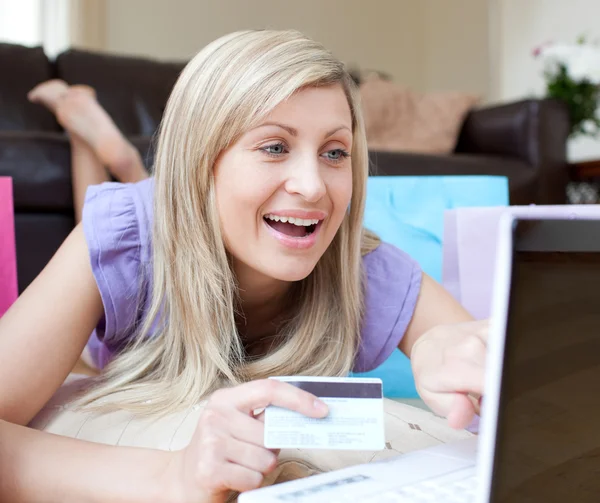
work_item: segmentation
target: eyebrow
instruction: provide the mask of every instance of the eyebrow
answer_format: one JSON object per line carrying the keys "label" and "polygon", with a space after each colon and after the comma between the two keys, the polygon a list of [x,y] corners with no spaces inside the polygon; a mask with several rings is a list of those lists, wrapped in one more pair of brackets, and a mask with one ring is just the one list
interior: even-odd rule
{"label": "eyebrow", "polygon": [[[279,127],[287,131],[290,135],[295,137],[298,135],[298,131],[294,128],[281,123],[275,122],[265,122],[256,127],[255,129],[268,126],[274,126]],[[344,125],[341,125],[327,132],[324,137],[327,138],[331,136],[342,129],[346,129],[352,133],[351,129]]]}

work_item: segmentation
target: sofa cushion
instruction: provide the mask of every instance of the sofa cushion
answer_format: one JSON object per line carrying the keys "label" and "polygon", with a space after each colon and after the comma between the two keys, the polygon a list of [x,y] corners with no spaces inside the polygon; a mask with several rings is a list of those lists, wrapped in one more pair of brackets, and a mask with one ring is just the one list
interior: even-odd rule
{"label": "sofa cushion", "polygon": [[[68,137],[63,133],[21,132],[0,132],[0,176],[12,176],[14,187],[14,203],[16,211],[50,211],[73,214],[73,203],[71,179],[71,151]],[[146,167],[149,171],[153,161],[153,141],[151,137],[134,136],[127,138],[140,152]]]}
{"label": "sofa cushion", "polygon": [[467,114],[480,100],[477,96],[459,92],[420,93],[390,81],[377,78],[370,78],[360,86],[360,90],[365,126],[369,148],[375,150],[402,152],[414,152],[448,154],[454,151],[464,118]]}
{"label": "sofa cushion", "polygon": [[150,172],[152,168],[154,160],[156,147],[156,136],[151,137],[149,136],[129,136],[127,140],[136,147],[140,153],[146,170]]}
{"label": "sofa cushion", "polygon": [[167,100],[184,63],[167,63],[146,59],[120,56],[76,50],[69,50],[59,55],[56,60],[56,69],[58,76],[70,84],[85,84],[93,87],[96,91],[98,100],[125,135],[152,135],[160,122]]}
{"label": "sofa cushion", "polygon": [[15,214],[15,233],[16,241],[18,286],[19,292],[23,292],[28,285],[33,281],[50,260],[73,229],[74,225],[74,219],[72,213],[45,212],[28,212]]}
{"label": "sofa cushion", "polygon": [[12,176],[14,189],[14,202],[16,211],[45,211],[72,212],[72,193],[70,171],[70,147],[68,139],[63,133],[21,132],[0,132],[0,176]]}
{"label": "sofa cushion", "polygon": [[0,88],[0,131],[56,131],[60,129],[53,115],[43,107],[30,103],[27,99],[27,93],[36,85],[53,77],[50,63],[41,48],[31,48],[12,44],[0,43],[0,65],[2,76],[2,84]]}

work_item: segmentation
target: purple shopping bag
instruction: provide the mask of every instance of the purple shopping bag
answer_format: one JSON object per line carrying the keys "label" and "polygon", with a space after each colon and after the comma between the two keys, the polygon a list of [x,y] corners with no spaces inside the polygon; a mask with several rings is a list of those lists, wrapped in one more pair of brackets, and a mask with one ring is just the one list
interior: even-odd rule
{"label": "purple shopping bag", "polygon": [[570,218],[600,218],[600,205],[558,205],[556,206],[520,206],[477,208],[461,208],[446,211],[444,217],[442,283],[447,290],[477,319],[484,319],[490,317],[496,254],[498,226],[501,216],[507,212],[519,216]]}
{"label": "purple shopping bag", "polygon": [[0,177],[0,317],[4,314],[16,299],[18,294],[17,285],[16,256],[13,201],[12,190],[12,179],[8,177]]}

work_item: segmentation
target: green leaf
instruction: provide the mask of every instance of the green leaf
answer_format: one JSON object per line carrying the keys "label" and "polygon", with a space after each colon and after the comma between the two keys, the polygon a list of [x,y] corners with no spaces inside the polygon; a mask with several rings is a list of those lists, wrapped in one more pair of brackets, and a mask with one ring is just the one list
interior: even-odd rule
{"label": "green leaf", "polygon": [[546,91],[548,97],[557,99],[565,102],[569,111],[571,126],[571,135],[591,135],[583,130],[582,123],[587,120],[592,120],[600,129],[600,120],[596,115],[596,111],[600,104],[600,87],[597,86],[587,81],[577,82],[572,80],[569,76],[565,65],[559,65],[556,75],[546,76]]}

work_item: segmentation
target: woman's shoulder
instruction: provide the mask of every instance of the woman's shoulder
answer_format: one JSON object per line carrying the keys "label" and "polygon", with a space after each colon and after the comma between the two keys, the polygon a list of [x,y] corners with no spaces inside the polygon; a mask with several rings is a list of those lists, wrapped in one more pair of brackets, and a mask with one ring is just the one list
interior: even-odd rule
{"label": "woman's shoulder", "polygon": [[138,220],[150,222],[152,217],[151,213],[154,189],[154,178],[149,178],[139,182],[133,183],[108,182],[88,187],[86,194],[83,211],[83,218],[97,215],[116,217],[123,216],[129,216]]}
{"label": "woman's shoulder", "polygon": [[404,334],[412,317],[420,290],[422,272],[418,262],[397,247],[387,243],[381,243],[377,248],[364,256],[363,261],[366,276],[365,307],[360,345],[354,371],[364,371],[374,369],[387,359],[398,345]]}
{"label": "woman's shoulder", "polygon": [[368,275],[377,275],[381,273],[391,273],[396,275],[411,270],[416,266],[418,267],[418,263],[409,255],[397,247],[389,243],[381,242],[376,248],[363,256],[363,263]]}
{"label": "woman's shoulder", "polygon": [[128,183],[108,182],[89,187],[87,191],[83,209],[82,220],[85,234],[89,244],[107,244],[111,242],[123,244],[123,240],[126,236],[131,244],[139,245],[148,241],[152,220],[152,208],[154,183],[152,178],[135,183]]}
{"label": "woman's shoulder", "polygon": [[[104,308],[104,315],[97,327],[95,335],[112,352],[116,351],[120,345],[125,343],[138,319],[137,314],[140,304],[144,302],[148,285],[151,254],[151,240],[153,189],[153,179],[148,179],[137,183],[127,184],[108,182],[88,188],[83,210],[82,223],[88,249],[93,274],[101,296]],[[101,366],[105,363],[96,358],[96,363]]]}

